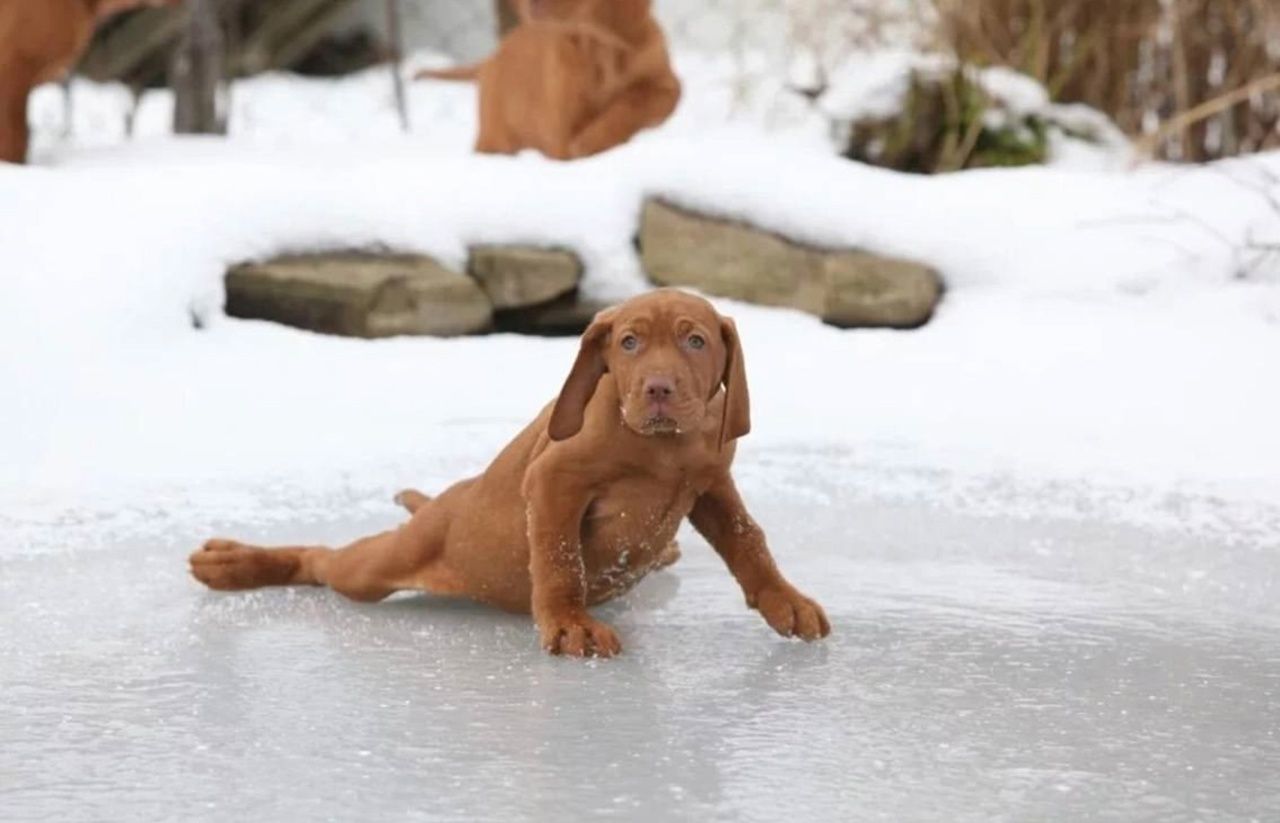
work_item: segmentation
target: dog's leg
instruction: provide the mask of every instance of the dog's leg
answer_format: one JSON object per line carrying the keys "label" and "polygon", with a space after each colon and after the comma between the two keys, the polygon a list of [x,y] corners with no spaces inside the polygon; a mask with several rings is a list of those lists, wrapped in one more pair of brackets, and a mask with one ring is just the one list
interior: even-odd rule
{"label": "dog's leg", "polygon": [[779,571],[767,546],[764,534],[748,513],[731,478],[726,474],[717,485],[699,497],[690,515],[693,525],[711,544],[724,561],[744,592],[748,606],[759,611],[772,628],[783,636],[797,636],[809,642],[830,633],[830,625],[822,608],[791,585]]}
{"label": "dog's leg", "polygon": [[211,540],[190,556],[191,573],[199,580],[216,590],[239,590],[282,585],[325,585],[354,600],[365,602],[378,601],[399,590],[414,589],[450,594],[455,592],[444,574],[432,569],[432,563],[441,556],[448,517],[443,507],[438,504],[421,506],[410,521],[397,529],[366,538],[338,550],[321,547],[262,548],[228,540]]}
{"label": "dog's leg", "polygon": [[589,502],[585,492],[566,490],[562,478],[545,476],[531,483],[528,492],[528,528],[532,590],[532,612],[538,627],[543,648],[550,653],[582,657],[588,656],[611,657],[622,649],[613,628],[590,616],[586,607],[587,588],[581,546],[581,524]]}
{"label": "dog's leg", "polygon": [[497,70],[487,66],[480,76],[477,92],[478,98],[478,130],[474,151],[485,154],[515,154],[521,147],[512,138],[505,119],[504,104]]}
{"label": "dog's leg", "polygon": [[211,588],[219,590],[237,590],[286,585],[320,585],[319,581],[304,571],[303,560],[308,553],[332,551],[321,547],[293,547],[268,549],[225,539],[212,539],[205,542],[201,549],[189,557],[192,575]]}
{"label": "dog's leg", "polygon": [[680,87],[674,79],[668,82],[643,82],[632,86],[621,93],[595,118],[584,126],[572,139],[569,146],[569,153],[574,158],[591,156],[621,145],[645,128],[659,125],[667,119],[675,109],[680,97]]}
{"label": "dog's leg", "polygon": [[22,77],[0,77],[0,161],[19,164],[26,162],[29,140],[29,129],[27,117],[27,103],[31,87]]}
{"label": "dog's leg", "polygon": [[506,101],[511,115],[512,132],[522,148],[535,148],[550,159],[566,161],[574,159],[572,144],[578,125],[590,117],[591,88],[588,79],[591,75],[590,64],[586,54],[577,46],[572,38],[557,37],[550,49],[549,63],[540,82],[536,98],[529,100],[514,99]]}

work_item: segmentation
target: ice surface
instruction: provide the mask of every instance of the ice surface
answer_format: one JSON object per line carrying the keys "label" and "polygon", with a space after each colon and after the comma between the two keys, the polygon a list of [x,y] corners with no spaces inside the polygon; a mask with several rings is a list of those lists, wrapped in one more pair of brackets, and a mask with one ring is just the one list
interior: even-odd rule
{"label": "ice surface", "polygon": [[[598,612],[622,631],[624,657],[589,664],[545,657],[526,618],[410,596],[373,606],[354,605],[322,590],[278,590],[228,595],[208,593],[185,577],[184,554],[213,527],[168,511],[169,532],[88,550],[77,543],[94,524],[67,522],[62,543],[16,553],[0,539],[0,803],[5,821],[313,819],[458,820],[1054,820],[1268,820],[1280,810],[1280,617],[1275,510],[1258,540],[1241,523],[1191,524],[1187,506],[1169,500],[1171,527],[1142,527],[1111,517],[1087,489],[986,488],[959,493],[940,479],[870,471],[843,455],[749,452],[738,474],[787,574],[827,606],[836,630],[828,642],[812,645],[780,640],[753,614],[706,544],[686,535],[684,560]],[[219,530],[254,538],[340,541],[397,520],[389,502],[293,500],[297,510],[329,509],[328,518],[311,523],[221,522]]]}

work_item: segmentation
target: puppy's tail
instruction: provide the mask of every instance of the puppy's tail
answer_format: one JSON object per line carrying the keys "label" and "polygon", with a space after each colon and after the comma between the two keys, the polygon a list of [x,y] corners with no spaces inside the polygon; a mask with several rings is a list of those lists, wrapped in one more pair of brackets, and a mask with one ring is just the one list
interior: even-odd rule
{"label": "puppy's tail", "polygon": [[408,489],[398,493],[394,498],[394,502],[406,509],[410,514],[414,514],[422,507],[431,501],[430,497],[416,490]]}
{"label": "puppy's tail", "polygon": [[414,80],[431,79],[450,81],[473,81],[477,79],[484,63],[440,69],[427,69],[417,72],[414,76]]}

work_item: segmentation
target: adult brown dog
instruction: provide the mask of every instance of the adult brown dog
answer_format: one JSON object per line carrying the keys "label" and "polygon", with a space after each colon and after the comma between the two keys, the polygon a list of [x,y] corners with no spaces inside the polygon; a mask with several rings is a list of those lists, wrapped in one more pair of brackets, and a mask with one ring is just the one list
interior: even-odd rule
{"label": "adult brown dog", "polygon": [[31,91],[39,84],[56,80],[71,69],[87,46],[98,23],[113,14],[139,6],[177,5],[182,0],[0,0],[0,162],[25,163],[29,139],[27,115],[27,102]]}
{"label": "adult brown dog", "polygon": [[746,511],[730,472],[736,441],[750,430],[749,399],[742,351],[735,325],[701,298],[663,289],[600,313],[582,337],[579,353],[559,395],[479,476],[460,482],[432,500],[413,490],[396,497],[413,515],[405,525],[337,550],[313,547],[264,549],[226,540],[211,540],[189,558],[193,575],[212,589],[231,590],[290,584],[326,585],[356,601],[376,601],[403,589],[462,596],[511,611],[533,612],[544,648],[554,654],[611,656],[621,649],[613,629],[590,616],[586,608],[625,593],[648,572],[672,564],[679,556],[672,539],[686,516],[723,558],[753,607],[779,634],[813,640],[830,633],[823,609],[790,584],[774,564],[763,533]]}
{"label": "adult brown dog", "polygon": [[658,126],[672,114],[680,98],[681,86],[671,67],[664,34],[651,13],[650,0],[518,0],[521,23],[505,37],[494,55],[477,67],[422,72],[417,76],[441,79],[474,79],[478,82],[479,130],[475,146],[477,152],[508,154],[532,147],[551,158],[566,160],[594,155],[626,142],[643,129]]}

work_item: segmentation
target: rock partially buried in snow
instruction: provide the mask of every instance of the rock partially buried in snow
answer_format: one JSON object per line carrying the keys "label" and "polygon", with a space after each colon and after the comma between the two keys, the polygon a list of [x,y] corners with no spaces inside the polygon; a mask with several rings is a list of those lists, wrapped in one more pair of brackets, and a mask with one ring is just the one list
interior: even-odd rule
{"label": "rock partially buried in snow", "polygon": [[675,207],[660,201],[650,200],[644,206],[640,236],[641,260],[647,275],[659,285],[693,287],[707,293],[757,304],[798,308],[817,314],[823,303],[823,282],[812,251],[773,234],[757,230],[746,225],[713,218]]}
{"label": "rock partially buried in snow", "polygon": [[758,304],[794,308],[813,314],[836,326],[913,328],[927,323],[943,292],[941,279],[934,270],[921,264],[855,250],[827,250],[809,246],[748,225],[699,214],[652,199],[645,204],[640,235],[641,260],[651,280],[663,286],[689,286],[710,294]]}
{"label": "rock partially buried in snow", "polygon": [[492,323],[492,305],[479,285],[470,277],[447,269],[429,257],[341,252],[309,254],[235,266],[226,276],[226,313],[234,317],[269,320],[322,333],[370,338],[404,335],[454,336],[487,331]]}
{"label": "rock partially buried in snow", "polygon": [[913,328],[923,325],[930,319],[943,293],[943,282],[934,270],[922,264],[856,251],[822,253],[825,300],[821,316],[827,323],[844,328],[876,327]]}
{"label": "rock partially buried in snow", "polygon": [[468,271],[480,284],[497,310],[521,309],[548,303],[575,291],[583,273],[583,264],[575,254],[564,250],[522,246],[478,246],[471,248]]}

